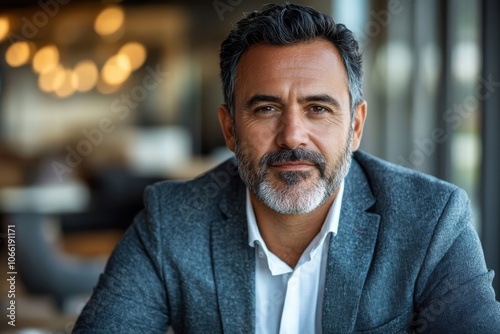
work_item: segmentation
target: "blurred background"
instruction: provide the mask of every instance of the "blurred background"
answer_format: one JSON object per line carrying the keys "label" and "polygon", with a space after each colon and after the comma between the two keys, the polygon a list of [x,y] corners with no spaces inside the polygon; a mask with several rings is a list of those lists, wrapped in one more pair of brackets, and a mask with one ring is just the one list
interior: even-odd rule
{"label": "blurred background", "polygon": [[[175,0],[147,1],[5,0],[0,2],[0,176],[1,268],[7,268],[7,249],[8,225],[14,225],[16,242],[16,329],[31,333],[69,333],[111,251],[142,205],[142,192],[147,185],[160,180],[192,178],[230,156],[224,145],[217,118],[217,107],[223,100],[219,81],[218,54],[220,43],[245,13],[259,8],[268,1],[246,0]],[[494,17],[500,13],[500,3],[494,0],[316,0],[296,2],[312,6],[345,24],[358,35],[364,55],[365,71],[364,91],[369,110],[362,146],[364,150],[398,164],[434,175],[459,185],[468,192],[474,211],[474,224],[482,240],[488,266],[500,272],[499,191],[499,139],[500,67],[498,62],[500,25]],[[7,269],[0,273],[0,299],[3,311],[8,304]],[[2,314],[0,331],[13,332]]]}

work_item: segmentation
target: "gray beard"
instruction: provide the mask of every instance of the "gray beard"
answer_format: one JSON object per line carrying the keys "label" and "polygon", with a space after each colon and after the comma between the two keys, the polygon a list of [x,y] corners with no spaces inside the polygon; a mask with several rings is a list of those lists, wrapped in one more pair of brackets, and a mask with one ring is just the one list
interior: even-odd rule
{"label": "gray beard", "polygon": [[[330,172],[327,169],[326,160],[321,154],[303,149],[283,150],[266,154],[260,159],[258,168],[254,168],[250,160],[243,151],[235,137],[235,152],[241,179],[255,196],[268,207],[282,214],[301,214],[308,213],[316,209],[328,199],[340,185],[349,171],[352,158],[352,142],[353,130],[351,126],[346,146]],[[318,176],[309,171],[292,171],[282,172],[278,174],[284,185],[274,184],[269,172],[269,163],[276,162],[297,161],[304,160],[314,163],[319,172]],[[300,182],[312,178],[316,180],[309,185],[301,187]]]}

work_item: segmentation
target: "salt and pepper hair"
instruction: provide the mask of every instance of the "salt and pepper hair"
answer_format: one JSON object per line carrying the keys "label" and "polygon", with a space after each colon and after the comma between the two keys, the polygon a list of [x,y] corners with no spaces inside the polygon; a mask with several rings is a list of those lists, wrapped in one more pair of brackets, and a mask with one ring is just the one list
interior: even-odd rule
{"label": "salt and pepper hair", "polygon": [[238,22],[237,26],[221,44],[220,57],[220,65],[222,85],[225,102],[228,107],[231,118],[234,120],[234,101],[237,66],[240,59],[250,46],[259,43],[277,46],[288,45],[319,39],[324,39],[331,42],[338,50],[343,60],[347,75],[350,100],[351,117],[353,116],[355,108],[362,100],[362,59],[358,42],[354,34],[342,24],[337,24],[332,17],[321,13],[310,7],[288,4],[283,5],[271,4],[264,6],[261,11],[254,11]]}

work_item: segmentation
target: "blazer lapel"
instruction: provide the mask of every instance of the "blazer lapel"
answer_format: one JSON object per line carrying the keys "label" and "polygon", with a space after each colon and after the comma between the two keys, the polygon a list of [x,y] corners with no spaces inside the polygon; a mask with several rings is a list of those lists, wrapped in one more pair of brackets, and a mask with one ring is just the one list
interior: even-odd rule
{"label": "blazer lapel", "polygon": [[254,295],[255,285],[255,250],[248,245],[248,234],[245,204],[245,187],[238,175],[233,175],[228,185],[229,191],[225,191],[220,203],[222,215],[221,219],[213,221],[211,232],[212,254],[216,288],[221,317],[223,332],[228,333],[253,333],[255,320],[255,299]]}
{"label": "blazer lapel", "polygon": [[331,239],[326,271],[325,286],[322,317],[323,333],[346,333],[354,330],[361,294],[369,267],[373,256],[379,224],[380,216],[365,211],[375,204],[375,200],[365,175],[354,159],[350,171],[345,180],[345,186],[339,224],[338,234]]}

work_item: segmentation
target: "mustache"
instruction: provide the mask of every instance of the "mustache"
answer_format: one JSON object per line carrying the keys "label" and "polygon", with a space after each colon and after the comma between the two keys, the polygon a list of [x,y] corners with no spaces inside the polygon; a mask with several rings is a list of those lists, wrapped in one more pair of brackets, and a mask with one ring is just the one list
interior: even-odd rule
{"label": "mustache", "polygon": [[326,161],[323,155],[317,152],[300,148],[296,149],[282,149],[278,151],[266,153],[261,159],[259,164],[261,168],[262,167],[277,163],[282,163],[300,161],[306,161],[316,165],[321,172],[325,171]]}

